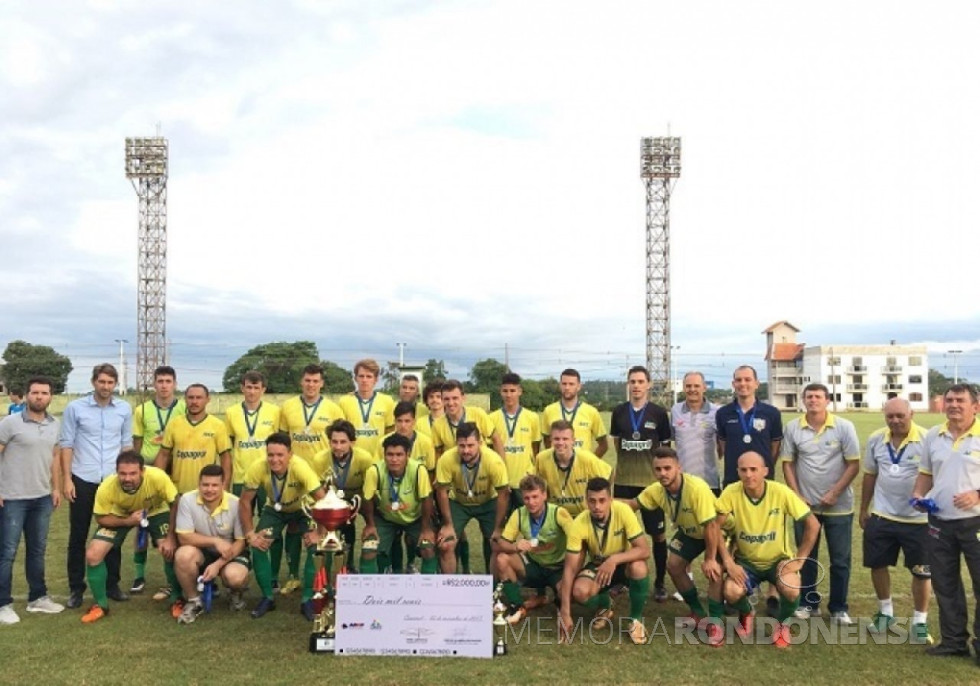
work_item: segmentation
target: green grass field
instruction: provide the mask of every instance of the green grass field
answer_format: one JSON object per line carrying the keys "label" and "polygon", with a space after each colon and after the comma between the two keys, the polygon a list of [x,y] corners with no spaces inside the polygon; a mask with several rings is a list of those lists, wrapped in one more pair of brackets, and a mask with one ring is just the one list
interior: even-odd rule
{"label": "green grass field", "polygon": [[[686,605],[647,603],[646,624],[651,629],[662,616],[669,637],[657,632],[648,646],[633,646],[624,636],[604,645],[555,646],[555,631],[540,634],[541,643],[528,645],[528,636],[505,657],[492,660],[372,658],[311,655],[306,651],[310,627],[298,613],[299,599],[295,596],[278,601],[278,610],[259,620],[251,620],[247,612],[232,614],[221,599],[215,603],[216,610],[190,626],[177,626],[164,603],[154,603],[146,593],[126,603],[113,603],[111,616],[91,626],[82,626],[78,610],[54,616],[32,615],[24,611],[26,595],[22,549],[14,566],[15,607],[23,620],[18,625],[0,628],[0,683],[91,684],[186,683],[311,683],[318,679],[335,683],[561,683],[705,683],[814,684],[867,683],[980,684],[980,671],[971,660],[928,658],[920,645],[798,645],[781,652],[767,645],[729,645],[717,650],[701,645],[673,645],[673,617],[686,615]],[[65,565],[67,506],[56,511],[49,537],[47,579],[51,594],[63,601],[67,593]],[[868,572],[861,564],[861,535],[855,520],[854,552],[850,591],[851,616],[867,618],[877,609]],[[911,611],[908,572],[902,568],[893,571],[893,596],[898,616]],[[847,415],[857,426],[862,441],[882,423],[879,414]],[[149,591],[164,582],[160,559],[153,551],[148,562]],[[132,581],[131,541],[124,548],[123,583]],[[921,415],[916,419],[927,427],[942,420],[940,415]],[[935,603],[929,608],[932,634],[939,635]],[[531,617],[553,617],[553,607],[534,612]],[[625,595],[616,603],[617,614],[625,614]],[[553,627],[553,623],[542,621],[541,627]]]}

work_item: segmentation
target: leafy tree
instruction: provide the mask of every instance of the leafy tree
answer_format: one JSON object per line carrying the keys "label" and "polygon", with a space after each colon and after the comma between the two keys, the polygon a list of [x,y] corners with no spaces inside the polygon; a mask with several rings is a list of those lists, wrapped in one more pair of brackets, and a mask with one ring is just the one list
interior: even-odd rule
{"label": "leafy tree", "polygon": [[426,384],[436,379],[446,379],[448,375],[446,370],[444,361],[431,358],[426,362],[423,374],[423,382]]}
{"label": "leafy tree", "polygon": [[499,408],[502,403],[499,391],[502,376],[508,371],[507,366],[496,360],[491,358],[477,361],[469,372],[469,380],[466,385],[468,392],[489,394],[490,398],[490,408]]}
{"label": "leafy tree", "polygon": [[252,348],[227,368],[223,376],[223,385],[226,391],[238,391],[244,373],[250,370],[260,371],[266,377],[267,389],[270,393],[285,393],[297,391],[302,374],[302,370],[306,365],[319,363],[319,354],[315,343],[311,341],[299,341],[295,342],[274,342],[262,344]]}
{"label": "leafy tree", "polygon": [[[928,370],[928,385],[930,395],[945,395],[946,390],[954,384],[954,379],[945,375],[934,369]],[[966,381],[961,378],[960,381]]]}
{"label": "leafy tree", "polygon": [[351,371],[345,369],[330,361],[324,360],[320,363],[324,370],[324,392],[332,394],[341,394],[348,393],[354,390],[354,384]]}
{"label": "leafy tree", "polygon": [[545,406],[553,402],[554,398],[545,394],[540,381],[532,379],[522,379],[522,387],[523,391],[521,401],[522,406],[534,411],[542,411]]}
{"label": "leafy tree", "polygon": [[27,391],[26,383],[31,376],[42,375],[50,377],[54,385],[53,392],[58,393],[64,392],[68,377],[73,368],[70,358],[58,353],[50,346],[34,345],[21,340],[15,340],[8,344],[3,355],[5,363],[0,369],[0,376],[8,388],[22,388]]}

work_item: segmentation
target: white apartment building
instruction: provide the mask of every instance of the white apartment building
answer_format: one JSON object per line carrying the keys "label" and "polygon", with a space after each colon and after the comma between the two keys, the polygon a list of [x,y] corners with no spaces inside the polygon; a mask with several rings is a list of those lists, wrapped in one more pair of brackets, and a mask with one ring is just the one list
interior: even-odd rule
{"label": "white apartment building", "polygon": [[769,402],[783,410],[802,410],[801,391],[807,383],[822,383],[830,389],[832,405],[837,411],[858,410],[879,411],[887,399],[893,395],[907,399],[914,410],[929,411],[927,350],[925,346],[893,345],[829,345],[809,346],[796,342],[797,328],[788,322],[780,321],[766,329],[767,345],[766,355],[769,386]]}

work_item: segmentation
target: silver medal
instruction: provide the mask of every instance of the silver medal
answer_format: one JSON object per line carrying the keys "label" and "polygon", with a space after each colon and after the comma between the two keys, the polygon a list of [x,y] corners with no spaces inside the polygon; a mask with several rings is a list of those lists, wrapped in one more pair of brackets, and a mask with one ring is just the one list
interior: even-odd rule
{"label": "silver medal", "polygon": [[146,518],[142,518],[140,522],[140,527],[143,528],[148,528],[149,524],[149,520]]}
{"label": "silver medal", "polygon": [[392,502],[391,505],[391,509],[392,511],[396,511],[400,510],[401,506],[400,502]]}
{"label": "silver medal", "polygon": [[532,547],[537,547],[538,545],[538,540],[535,536],[534,538],[531,538],[530,541]]}
{"label": "silver medal", "polygon": [[636,431],[635,430],[632,434],[632,438],[635,440],[640,440],[641,436],[640,432]]}
{"label": "silver medal", "polygon": [[474,497],[474,494],[472,490],[471,489],[467,491],[467,496],[471,498]]}
{"label": "silver medal", "polygon": [[899,474],[901,470],[900,465],[896,463],[892,463],[890,467],[890,472],[895,475]]}
{"label": "silver medal", "polygon": [[745,434],[742,439],[744,444],[750,444],[752,440],[751,436],[747,434]]}
{"label": "silver medal", "polygon": [[282,504],[278,502],[274,503],[273,508],[276,512],[280,512],[282,509]]}

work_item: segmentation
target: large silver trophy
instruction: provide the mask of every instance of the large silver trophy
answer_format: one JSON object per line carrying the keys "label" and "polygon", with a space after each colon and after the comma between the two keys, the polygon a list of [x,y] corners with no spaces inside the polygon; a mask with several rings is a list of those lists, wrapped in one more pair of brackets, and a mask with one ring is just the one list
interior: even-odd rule
{"label": "large silver trophy", "polygon": [[315,555],[321,559],[314,579],[313,598],[314,617],[313,628],[309,641],[309,651],[315,653],[333,653],[335,649],[336,625],[336,600],[337,576],[347,570],[347,554],[353,550],[353,543],[345,541],[340,529],[352,521],[360,508],[360,498],[356,495],[349,501],[345,500],[343,490],[337,491],[331,478],[326,481],[327,494],[309,508],[309,515],[325,533],[319,541]]}

